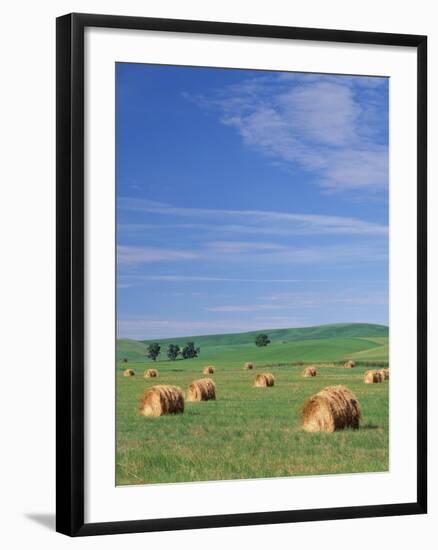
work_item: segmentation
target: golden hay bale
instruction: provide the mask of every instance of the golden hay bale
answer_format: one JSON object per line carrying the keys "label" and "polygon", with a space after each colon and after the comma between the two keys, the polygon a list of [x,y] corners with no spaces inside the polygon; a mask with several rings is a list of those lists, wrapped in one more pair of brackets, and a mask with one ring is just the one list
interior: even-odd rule
{"label": "golden hay bale", "polygon": [[275,382],[273,375],[269,373],[261,373],[256,375],[255,382],[255,387],[270,387],[274,386],[274,380]]}
{"label": "golden hay bale", "polygon": [[158,371],[155,369],[149,369],[144,372],[144,377],[147,378],[154,378],[158,377]]}
{"label": "golden hay bale", "polygon": [[247,370],[252,370],[254,367],[253,363],[249,362],[245,362],[244,365],[244,369]]}
{"label": "golden hay bale", "polygon": [[382,377],[382,380],[389,380],[389,370],[388,368],[384,368],[379,371]]}
{"label": "golden hay bale", "polygon": [[123,371],[123,376],[126,377],[130,377],[135,375],[135,371],[132,369],[130,368]]}
{"label": "golden hay bale", "polygon": [[138,413],[143,416],[151,416],[155,417],[167,414],[184,413],[184,398],[182,390],[179,387],[170,385],[157,385],[145,390],[140,400],[138,408]]}
{"label": "golden hay bale", "polygon": [[213,380],[207,378],[194,381],[189,385],[187,395],[187,401],[199,401],[216,400],[216,386]]}
{"label": "golden hay bale", "polygon": [[364,382],[367,384],[379,383],[383,381],[383,377],[380,371],[374,370],[370,370],[364,373]]}
{"label": "golden hay bale", "polygon": [[353,360],[349,360],[344,364],[344,368],[354,368],[355,366],[355,362]]}
{"label": "golden hay bale", "polygon": [[332,432],[346,428],[358,429],[360,421],[361,415],[359,403],[354,395],[349,389],[342,385],[335,385],[333,386],[328,386],[306,400],[303,405],[301,411],[301,417],[304,430],[308,432]]}
{"label": "golden hay bale", "polygon": [[317,373],[315,368],[313,366],[309,366],[304,369],[302,375],[304,377],[315,377]]}
{"label": "golden hay bale", "polygon": [[206,375],[215,373],[215,367],[213,366],[207,366],[205,367],[204,368],[202,372]]}

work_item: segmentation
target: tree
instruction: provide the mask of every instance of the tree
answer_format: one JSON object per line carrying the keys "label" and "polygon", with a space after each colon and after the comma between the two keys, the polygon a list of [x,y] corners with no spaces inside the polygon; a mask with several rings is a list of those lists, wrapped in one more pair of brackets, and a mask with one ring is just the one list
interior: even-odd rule
{"label": "tree", "polygon": [[147,348],[147,357],[148,357],[154,361],[156,361],[157,358],[160,353],[161,347],[158,343],[151,343]]}
{"label": "tree", "polygon": [[174,344],[170,344],[167,351],[167,356],[170,360],[175,361],[178,356],[181,352],[181,350],[179,346]]}
{"label": "tree", "polygon": [[127,358],[123,358],[123,362],[126,363],[128,362],[128,359]]}
{"label": "tree", "polygon": [[195,348],[194,342],[188,342],[184,347],[182,351],[182,355],[184,359],[187,359],[194,358],[198,356],[200,352],[200,348]]}
{"label": "tree", "polygon": [[256,346],[260,347],[264,347],[268,345],[271,342],[266,334],[258,334],[255,340],[255,342]]}

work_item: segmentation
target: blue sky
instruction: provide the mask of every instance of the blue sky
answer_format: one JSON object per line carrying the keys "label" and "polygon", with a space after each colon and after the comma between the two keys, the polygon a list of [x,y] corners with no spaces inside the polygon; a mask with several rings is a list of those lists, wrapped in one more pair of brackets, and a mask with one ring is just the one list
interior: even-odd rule
{"label": "blue sky", "polygon": [[117,284],[118,336],[143,339],[245,331],[340,322],[363,322],[388,323],[388,79],[378,78],[132,64],[116,64],[117,245]]}

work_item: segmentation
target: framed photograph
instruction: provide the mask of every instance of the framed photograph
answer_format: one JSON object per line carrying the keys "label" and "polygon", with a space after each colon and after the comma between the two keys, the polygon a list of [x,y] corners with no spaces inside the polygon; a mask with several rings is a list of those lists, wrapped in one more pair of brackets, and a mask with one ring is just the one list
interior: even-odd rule
{"label": "framed photograph", "polygon": [[57,19],[57,531],[76,536],[426,513],[426,148],[427,55],[425,36],[69,13]]}

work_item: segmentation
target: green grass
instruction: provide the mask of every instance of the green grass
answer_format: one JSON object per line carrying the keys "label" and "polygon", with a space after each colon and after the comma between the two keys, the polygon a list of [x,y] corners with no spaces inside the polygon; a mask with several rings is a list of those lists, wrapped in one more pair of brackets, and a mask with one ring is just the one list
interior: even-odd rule
{"label": "green grass", "polygon": [[[272,345],[280,344],[284,345],[309,340],[322,340],[327,341],[340,338],[355,339],[359,346],[358,351],[369,349],[370,345],[378,343],[388,338],[388,327],[381,325],[358,323],[346,323],[342,324],[333,324],[310,327],[285,329],[269,329],[261,331],[244,333],[211,335],[192,337],[183,337],[168,339],[139,341],[127,339],[118,340],[117,355],[119,361],[125,357],[129,359],[143,359],[146,353],[146,348],[149,343],[156,341],[160,343],[164,351],[171,342],[182,346],[189,340],[195,341],[195,345],[200,347],[203,353],[208,348],[215,348],[220,347],[222,351],[226,348],[233,349],[237,346],[247,345],[254,349],[255,336],[261,332],[266,333],[273,344],[267,349],[272,349]],[[364,338],[372,343],[361,345],[359,341]],[[350,347],[344,351],[349,354]],[[293,345],[290,351],[294,351]],[[286,349],[281,353],[287,353]]]}
{"label": "green grass", "polygon": [[388,357],[388,346],[379,344],[363,338],[335,338],[326,339],[295,341],[282,343],[276,342],[264,348],[258,348],[253,343],[249,344],[201,347],[201,352],[199,357],[190,361],[179,359],[173,362],[166,359],[166,348],[163,348],[160,357],[155,363],[145,357],[146,351],[141,355],[131,354],[124,348],[119,350],[119,356],[128,358],[130,365],[140,364],[145,365],[170,366],[177,369],[185,369],[196,364],[200,366],[210,362],[224,368],[235,368],[247,361],[252,361],[258,364],[265,364],[307,362],[342,361],[351,357],[365,360],[369,359],[387,361]]}
{"label": "green grass", "polygon": [[386,343],[374,348],[358,351],[351,355],[355,360],[362,361],[362,360],[367,361],[380,360],[383,358],[388,359],[389,351],[389,345],[387,340]]}
{"label": "green grass", "polygon": [[[266,348],[256,348],[255,344],[230,338],[224,340],[211,337],[201,345],[201,357],[192,360],[160,361],[154,363],[138,354],[143,343],[128,341],[119,342],[119,356],[128,357],[130,363],[117,363],[117,485],[133,484],[251,478],[377,471],[386,471],[388,467],[388,382],[365,386],[362,373],[371,366],[346,370],[334,365],[318,366],[318,376],[310,379],[301,378],[302,366],[294,366],[292,362],[334,362],[353,356],[359,366],[361,360],[387,361],[387,337],[373,333],[368,335],[359,330],[362,335],[318,338],[286,341],[282,336]],[[309,434],[301,430],[298,411],[306,397],[331,384],[344,384],[355,393],[361,405],[363,420],[359,431],[347,430],[330,434]],[[158,383],[176,384],[185,389],[192,380],[202,377],[201,370],[205,364],[214,364],[217,370],[213,376],[218,390],[217,402],[186,403],[185,414],[153,418],[139,417],[136,413],[137,402],[144,389]],[[255,373],[267,369],[274,374],[276,382],[274,388],[253,388]],[[158,380],[143,378],[143,371],[153,365],[160,371]],[[127,366],[135,369],[136,377],[122,378],[121,371]],[[256,364],[256,371],[243,371],[243,363],[250,360]]]}

